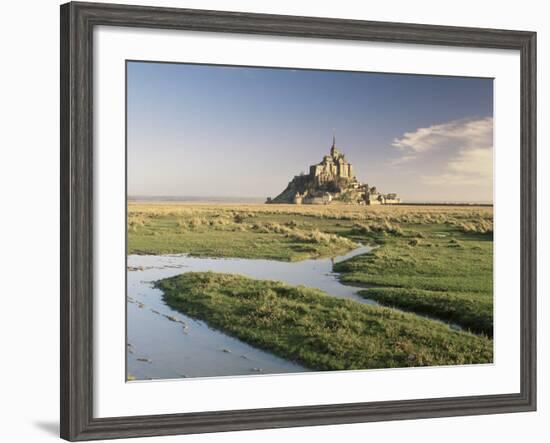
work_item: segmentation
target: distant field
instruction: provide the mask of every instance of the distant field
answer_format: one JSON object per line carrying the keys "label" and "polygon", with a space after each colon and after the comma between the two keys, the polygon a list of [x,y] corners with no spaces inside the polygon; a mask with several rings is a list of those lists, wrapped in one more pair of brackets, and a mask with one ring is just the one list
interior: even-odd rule
{"label": "distant field", "polygon": [[[188,253],[196,256],[258,258],[288,261],[340,255],[355,248],[358,243],[378,246],[371,252],[334,265],[343,282],[364,287],[360,294],[383,305],[456,324],[468,331],[484,336],[482,363],[491,359],[488,349],[492,346],[493,318],[492,274],[493,270],[493,210],[491,206],[430,206],[426,205],[370,206],[329,205],[325,206],[292,205],[130,202],[128,206],[128,254]],[[444,351],[443,342],[434,340],[435,354],[423,353],[428,364],[476,360],[462,348],[453,348],[455,353]],[[391,334],[398,330],[400,322],[410,323],[403,331],[404,335],[409,327],[426,335],[431,323],[435,336],[441,323],[423,319],[421,323],[411,323],[416,316],[402,318],[386,331]],[[249,341],[270,348],[268,337],[252,323],[249,330],[237,333],[224,324],[217,325],[239,336],[254,336]],[[206,320],[212,313],[204,305],[196,315]],[[259,290],[267,283],[253,280],[240,282],[248,286],[256,284]],[[171,286],[170,295],[176,306],[177,294],[177,286]],[[389,338],[379,338],[381,343],[390,343]],[[219,277],[212,277],[212,283],[218,285]],[[336,361],[321,366],[338,366]],[[443,354],[436,358],[438,348]],[[238,297],[230,302],[239,303]],[[281,308],[273,304],[273,310]]]}
{"label": "distant field", "polygon": [[[380,233],[392,234],[392,228],[406,229],[421,225],[448,225],[460,230],[484,233],[492,230],[492,207],[450,206],[366,206],[329,205],[325,206],[303,205],[227,204],[166,202],[162,203],[139,203],[129,202],[128,207],[128,253],[188,253],[199,256],[262,258],[285,260],[300,260],[305,258],[334,255],[352,249],[355,241],[375,238]],[[371,232],[365,232],[365,225],[371,228]]]}

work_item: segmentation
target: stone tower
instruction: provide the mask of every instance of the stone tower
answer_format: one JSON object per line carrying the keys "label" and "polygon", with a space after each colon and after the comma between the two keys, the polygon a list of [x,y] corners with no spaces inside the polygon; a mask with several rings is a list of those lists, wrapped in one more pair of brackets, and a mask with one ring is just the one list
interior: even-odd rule
{"label": "stone tower", "polygon": [[330,150],[330,154],[332,158],[338,157],[339,153],[340,154],[336,147],[335,140],[335,136],[333,133],[333,140],[332,145]]}

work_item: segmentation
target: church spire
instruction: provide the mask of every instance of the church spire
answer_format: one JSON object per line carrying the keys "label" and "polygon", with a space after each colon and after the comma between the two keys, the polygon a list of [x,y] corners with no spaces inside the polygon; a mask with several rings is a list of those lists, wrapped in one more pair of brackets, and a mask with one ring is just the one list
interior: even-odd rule
{"label": "church spire", "polygon": [[332,146],[330,152],[331,156],[333,156],[336,148],[335,141],[335,132],[333,129],[333,139]]}

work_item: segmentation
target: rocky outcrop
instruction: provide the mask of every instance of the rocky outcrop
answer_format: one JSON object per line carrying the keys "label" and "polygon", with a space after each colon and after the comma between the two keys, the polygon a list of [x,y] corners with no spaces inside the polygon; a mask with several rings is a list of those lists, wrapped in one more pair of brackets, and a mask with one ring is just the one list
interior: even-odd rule
{"label": "rocky outcrop", "polygon": [[333,202],[340,202],[352,204],[394,204],[400,202],[396,194],[379,194],[375,187],[360,183],[354,175],[353,167],[336,147],[334,137],[333,142],[329,155],[325,155],[320,163],[310,166],[309,173],[295,176],[281,193],[273,199],[268,198],[267,203],[306,204],[329,204]]}

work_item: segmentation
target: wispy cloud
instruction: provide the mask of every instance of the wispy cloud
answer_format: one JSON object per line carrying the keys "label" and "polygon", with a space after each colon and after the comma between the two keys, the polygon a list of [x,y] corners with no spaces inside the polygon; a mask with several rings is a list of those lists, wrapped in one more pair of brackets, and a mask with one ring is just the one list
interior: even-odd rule
{"label": "wispy cloud", "polygon": [[492,116],[480,119],[462,119],[418,129],[412,132],[405,133],[402,137],[394,139],[392,146],[403,151],[421,153],[435,149],[443,148],[451,144],[455,145],[458,144],[466,148],[484,145],[489,141],[489,145],[492,145],[492,129],[493,121]]}
{"label": "wispy cloud", "polygon": [[493,136],[493,117],[488,117],[479,119],[462,119],[418,129],[412,132],[408,132],[393,141],[392,146],[401,152],[402,156],[391,160],[390,163],[395,166],[415,160],[424,160],[433,155],[435,151],[443,152],[444,161],[439,173],[420,176],[423,182],[430,185],[467,186],[482,186],[487,187],[492,185],[493,164],[492,160]]}
{"label": "wispy cloud", "polygon": [[422,176],[423,182],[432,185],[456,186],[460,185],[467,186],[491,186],[492,182],[493,169],[492,160],[492,149],[473,149],[462,151],[454,158],[447,163],[446,169],[442,174],[436,175],[428,175]]}
{"label": "wispy cloud", "polygon": [[409,162],[414,160],[418,158],[418,156],[413,154],[409,155],[405,155],[400,157],[393,158],[387,161],[387,163],[391,166],[398,166]]}

